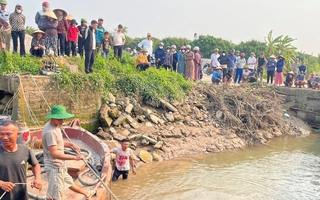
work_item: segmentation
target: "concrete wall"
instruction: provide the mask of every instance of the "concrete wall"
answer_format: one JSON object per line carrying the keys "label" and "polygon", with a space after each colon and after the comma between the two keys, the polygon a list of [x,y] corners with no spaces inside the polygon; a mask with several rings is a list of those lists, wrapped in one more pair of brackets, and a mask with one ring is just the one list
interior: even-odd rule
{"label": "concrete wall", "polygon": [[67,111],[76,115],[76,118],[83,119],[89,119],[96,115],[101,106],[101,96],[96,92],[91,90],[87,87],[80,91],[78,91],[79,95],[77,99],[73,91],[69,89],[58,89],[53,80],[50,76],[40,76],[20,75],[21,84],[17,75],[0,75],[0,89],[8,92],[12,94],[19,93],[19,88],[23,88],[24,94],[26,101],[22,101],[23,97],[22,90],[20,90],[20,94],[15,99],[13,105],[13,111],[12,116],[14,120],[23,120],[24,116],[26,121],[29,126],[33,125],[28,109],[28,105],[35,114],[37,120],[43,125],[47,120],[43,118],[51,112],[45,101],[41,95],[42,94],[50,106],[57,105],[64,105],[67,109]]}
{"label": "concrete wall", "polygon": [[318,90],[309,89],[303,88],[293,88],[281,87],[277,87],[276,90],[279,91],[285,95],[286,97],[287,102],[292,102],[295,104],[291,107],[291,111],[295,112],[299,118],[306,120],[307,122],[313,126],[318,127],[320,128],[320,91]]}

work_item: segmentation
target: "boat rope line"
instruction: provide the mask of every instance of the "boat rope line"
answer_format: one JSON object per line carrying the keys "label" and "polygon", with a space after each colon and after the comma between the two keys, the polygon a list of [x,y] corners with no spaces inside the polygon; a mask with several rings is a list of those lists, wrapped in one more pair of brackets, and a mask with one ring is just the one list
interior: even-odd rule
{"label": "boat rope line", "polygon": [[[27,183],[14,183],[12,184],[19,185],[27,185]],[[4,197],[7,192],[6,191],[0,196],[0,200]]]}
{"label": "boat rope line", "polygon": [[51,109],[51,108],[49,104],[45,98],[43,94],[40,90],[38,85],[31,74],[28,76],[31,77],[32,80],[39,92],[41,96],[45,102],[49,109],[50,111]]}
{"label": "boat rope line", "polygon": [[[113,198],[113,199],[118,200],[118,199],[112,192],[105,183],[100,177],[88,163],[86,160],[82,160],[89,169],[97,178],[106,190],[110,193]],[[60,128],[62,132],[66,137],[69,142],[72,143],[71,139],[69,137],[65,131],[64,128]],[[73,152],[74,151],[79,155],[80,153],[76,150],[72,148]]]}
{"label": "boat rope line", "polygon": [[8,115],[9,113],[9,109],[14,100],[19,94],[19,93],[20,92],[16,91],[13,96],[7,103],[2,113],[3,114],[7,113]]}
{"label": "boat rope line", "polygon": [[[36,126],[38,128],[42,127],[41,126],[39,122],[36,117],[36,116],[30,107],[26,99],[25,93],[24,92],[24,88],[19,74],[18,78],[19,76],[19,82],[21,87],[20,88],[20,92],[21,90],[20,96],[24,97],[23,98],[23,100],[21,98],[20,100],[21,104],[24,104],[25,103],[29,114],[32,121]],[[22,116],[24,112],[24,109],[20,109],[22,110]],[[25,115],[23,120],[25,121]],[[24,103],[23,101],[24,100]]]}

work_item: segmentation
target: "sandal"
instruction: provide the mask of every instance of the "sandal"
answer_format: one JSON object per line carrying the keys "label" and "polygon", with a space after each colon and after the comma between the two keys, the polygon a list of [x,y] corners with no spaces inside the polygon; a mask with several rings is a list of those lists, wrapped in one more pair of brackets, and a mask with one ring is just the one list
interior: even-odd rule
{"label": "sandal", "polygon": [[89,197],[86,198],[86,200],[88,200],[92,198],[92,197],[96,195],[96,190],[91,190],[89,193]]}

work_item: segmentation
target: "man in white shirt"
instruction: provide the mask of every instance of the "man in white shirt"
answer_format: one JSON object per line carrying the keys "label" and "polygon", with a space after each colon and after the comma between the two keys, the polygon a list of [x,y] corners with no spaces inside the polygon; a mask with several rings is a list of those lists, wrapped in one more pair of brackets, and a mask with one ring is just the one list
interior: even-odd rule
{"label": "man in white shirt", "polygon": [[[11,33],[11,29],[7,29],[5,30],[1,30],[0,33],[0,42],[4,42],[5,44],[5,49],[6,51],[10,51],[10,47]],[[11,12],[7,10],[7,0],[1,0],[0,3],[1,8],[0,11],[0,18],[1,18],[7,22],[9,25],[9,19]],[[4,27],[0,27],[2,29],[4,29]]]}
{"label": "man in white shirt", "polygon": [[219,67],[220,65],[219,61],[218,60],[219,56],[220,57],[219,53],[219,49],[216,48],[214,51],[214,52],[211,56],[211,62],[210,66],[214,68]]}
{"label": "man in white shirt", "polygon": [[129,140],[127,139],[123,139],[121,142],[121,147],[117,148],[114,148],[114,149],[110,151],[110,153],[114,153],[116,154],[116,158],[115,160],[116,164],[114,172],[112,179],[113,182],[117,181],[117,180],[121,174],[123,178],[123,179],[127,179],[130,170],[130,166],[131,164],[132,172],[135,176],[136,172],[134,166],[133,153],[132,149],[129,148]]}
{"label": "man in white shirt", "polygon": [[118,57],[119,59],[120,60],[122,56],[123,50],[123,45],[125,44],[126,38],[125,40],[125,36],[122,32],[123,27],[120,23],[118,26],[118,30],[112,34],[112,43],[114,46],[114,53],[115,57]]}
{"label": "man in white shirt", "polygon": [[151,40],[152,36],[151,33],[148,33],[147,35],[147,39],[142,40],[138,45],[138,47],[142,49],[142,48],[148,50],[147,54],[148,58],[148,62],[150,62],[150,56],[152,55],[153,51],[153,41]]}
{"label": "man in white shirt", "polygon": [[257,61],[255,57],[254,58],[255,54],[252,52],[251,51],[250,56],[247,61],[248,67],[248,69],[252,72],[254,69],[256,65],[256,61]]}

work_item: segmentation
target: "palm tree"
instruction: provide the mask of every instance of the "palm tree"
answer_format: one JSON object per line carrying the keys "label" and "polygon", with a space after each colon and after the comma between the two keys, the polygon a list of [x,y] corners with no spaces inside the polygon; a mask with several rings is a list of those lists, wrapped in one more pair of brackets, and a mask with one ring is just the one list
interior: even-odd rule
{"label": "palm tree", "polygon": [[277,44],[281,41],[282,35],[277,37],[274,39],[272,34],[273,30],[271,30],[268,34],[268,35],[265,39],[265,40],[267,47],[269,55],[276,54],[277,54]]}

